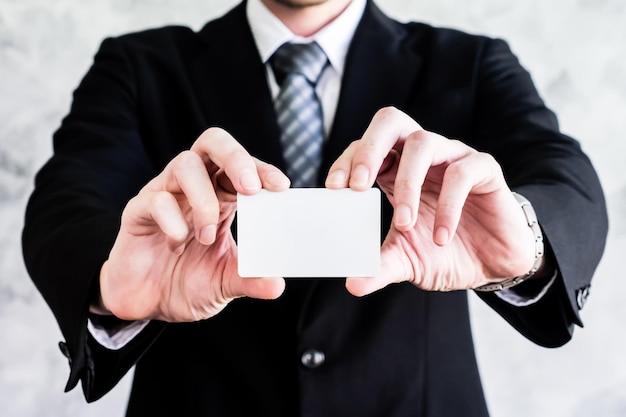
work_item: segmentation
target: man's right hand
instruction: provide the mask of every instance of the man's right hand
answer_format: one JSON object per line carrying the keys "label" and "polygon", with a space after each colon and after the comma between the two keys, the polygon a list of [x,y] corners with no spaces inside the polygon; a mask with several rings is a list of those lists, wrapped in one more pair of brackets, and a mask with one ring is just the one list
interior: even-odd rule
{"label": "man's right hand", "polygon": [[231,136],[221,129],[211,128],[204,132],[189,150],[177,155],[159,175],[148,183],[127,205],[123,211],[120,230],[108,259],[101,268],[100,281],[101,308],[120,318],[127,320],[155,319],[172,322],[198,321],[216,315],[234,298],[245,296],[263,299],[273,299],[281,295],[285,286],[283,278],[240,278],[237,271],[237,247],[230,229],[236,210],[236,193],[253,194],[262,189],[281,191],[289,188],[289,179],[277,168],[254,158]]}

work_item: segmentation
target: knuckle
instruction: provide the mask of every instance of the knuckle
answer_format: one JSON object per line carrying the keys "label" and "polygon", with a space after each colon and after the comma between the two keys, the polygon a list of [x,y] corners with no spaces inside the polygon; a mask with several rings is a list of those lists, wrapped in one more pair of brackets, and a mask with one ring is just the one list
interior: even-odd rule
{"label": "knuckle", "polygon": [[353,158],[353,157],[361,145],[361,144],[363,140],[362,139],[358,139],[351,142],[342,153],[336,160],[336,161],[340,161],[344,163],[348,161]]}
{"label": "knuckle", "polygon": [[250,167],[256,167],[255,163],[251,156],[242,148],[237,147],[229,152],[226,156],[224,160],[224,164],[223,168],[227,171],[236,170],[241,170],[243,165],[250,165]]}
{"label": "knuckle", "polygon": [[[188,201],[182,193],[172,193],[165,191],[160,191],[153,194],[148,202],[146,213],[161,227],[165,224],[171,224],[177,220],[176,217],[187,210],[190,206]],[[171,236],[181,240],[181,236],[186,234],[186,232],[179,232]]]}
{"label": "knuckle", "polygon": [[464,168],[465,172],[475,171],[475,167],[480,167],[481,171],[488,177],[493,178],[503,177],[503,173],[502,168],[493,155],[489,154],[489,153],[472,150],[466,163]]}
{"label": "knuckle", "polygon": [[474,150],[473,155],[480,163],[485,164],[493,165],[497,165],[497,163],[495,159],[491,154],[484,152],[475,151]]}
{"label": "knuckle", "polygon": [[398,115],[403,113],[400,110],[393,106],[387,106],[380,109],[375,113],[374,118],[378,120],[384,120],[397,117]]}
{"label": "knuckle", "polygon": [[246,160],[253,161],[252,157],[242,148],[238,147],[236,148],[231,150],[228,154],[228,159],[233,160]]}
{"label": "knuckle", "polygon": [[416,150],[425,151],[431,152],[437,145],[441,138],[440,136],[434,133],[424,130],[419,129],[415,130],[408,135],[405,140],[405,147],[409,147]]}
{"label": "knuckle", "polygon": [[422,130],[422,129],[419,123],[406,113],[394,106],[387,106],[379,109],[374,115],[372,122],[383,124],[393,124],[398,126],[402,132],[404,132],[403,136],[408,135],[411,131],[418,130]]}
{"label": "knuckle", "polygon": [[471,171],[469,164],[462,160],[451,163],[446,169],[446,177],[456,180],[463,180]]}
{"label": "knuckle", "polygon": [[185,150],[176,156],[173,162],[173,168],[177,171],[187,169],[196,165],[202,162],[200,156],[196,153],[190,150]]}
{"label": "knuckle", "polygon": [[263,161],[253,157],[251,157],[251,158],[259,170],[272,170],[276,168],[271,164],[267,162]]}
{"label": "knuckle", "polygon": [[446,139],[451,145],[456,146],[462,148],[464,148],[468,155],[469,154],[474,154],[479,152],[473,148],[469,146],[465,143],[457,139]]}
{"label": "knuckle", "polygon": [[494,156],[488,153],[484,152],[477,152],[480,159],[483,164],[487,166],[494,172],[502,172],[502,170],[501,166],[495,158]]}
{"label": "knuckle", "polygon": [[149,205],[152,211],[159,211],[166,208],[173,203],[174,197],[169,192],[165,191],[160,191],[153,193],[150,199]]}
{"label": "knuckle", "polygon": [[420,188],[416,181],[408,178],[398,178],[395,183],[395,187],[394,187],[396,192],[400,191],[404,193],[413,193],[417,192]]}
{"label": "knuckle", "polygon": [[377,144],[372,141],[368,141],[361,140],[353,142],[357,152],[354,154],[358,157],[363,157],[367,158],[376,153],[377,149]]}
{"label": "knuckle", "polygon": [[209,216],[211,219],[219,217],[220,207],[214,192],[207,192],[200,195],[192,202],[190,204],[195,213],[205,216]]}
{"label": "knuckle", "polygon": [[201,134],[201,139],[205,141],[209,141],[218,140],[226,138],[230,136],[223,128],[213,126],[208,128]]}
{"label": "knuckle", "polygon": [[347,151],[354,150],[359,146],[362,141],[362,139],[355,139],[357,140],[353,140],[346,149]]}
{"label": "knuckle", "polygon": [[203,131],[202,133],[194,143],[190,149],[197,151],[201,153],[208,153],[213,149],[220,144],[232,139],[229,133],[223,129],[219,127],[210,127]]}

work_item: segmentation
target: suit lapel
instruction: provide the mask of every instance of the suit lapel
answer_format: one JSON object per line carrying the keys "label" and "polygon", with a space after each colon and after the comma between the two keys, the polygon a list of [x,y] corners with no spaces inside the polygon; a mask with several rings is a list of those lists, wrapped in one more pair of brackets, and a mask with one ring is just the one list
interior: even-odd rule
{"label": "suit lapel", "polygon": [[207,117],[207,126],[217,126],[222,127],[232,134],[253,156],[284,169],[285,165],[282,155],[279,139],[279,130],[267,81],[265,67],[259,55],[245,15],[245,3],[242,3],[223,17],[206,25],[199,34],[206,44],[206,53],[201,54],[192,65],[193,78],[197,80],[198,98]]}
{"label": "suit lapel", "polygon": [[401,107],[405,104],[412,92],[422,60],[413,49],[409,49],[404,28],[384,15],[372,2],[368,2],[362,19],[356,31],[348,53],[338,107],[326,150],[322,167],[322,172],[326,173],[331,164],[352,141],[361,137],[376,111],[385,106],[391,105]]}

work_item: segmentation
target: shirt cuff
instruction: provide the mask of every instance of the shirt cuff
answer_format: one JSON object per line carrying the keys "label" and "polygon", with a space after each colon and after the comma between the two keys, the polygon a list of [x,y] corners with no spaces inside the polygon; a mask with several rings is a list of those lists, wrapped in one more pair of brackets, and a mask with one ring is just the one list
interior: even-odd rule
{"label": "shirt cuff", "polygon": [[551,278],[537,293],[532,295],[524,294],[520,294],[515,287],[494,292],[502,300],[516,307],[525,307],[533,304],[537,302],[546,294],[553,284],[558,276],[558,272],[556,270],[554,274]]}
{"label": "shirt cuff", "polygon": [[126,321],[111,327],[102,325],[89,318],[87,325],[89,331],[95,340],[102,346],[111,350],[120,350],[132,340],[146,327],[150,320]]}

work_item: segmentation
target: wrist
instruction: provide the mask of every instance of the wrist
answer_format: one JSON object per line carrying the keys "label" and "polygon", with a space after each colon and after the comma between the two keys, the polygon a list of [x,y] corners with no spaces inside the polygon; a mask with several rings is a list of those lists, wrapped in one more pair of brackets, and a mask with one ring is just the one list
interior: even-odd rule
{"label": "wrist", "polygon": [[517,193],[513,192],[513,195],[518,202],[525,215],[527,225],[532,233],[534,238],[534,262],[530,269],[526,274],[503,280],[499,282],[483,285],[474,289],[478,291],[496,291],[511,288],[537,276],[544,276],[547,269],[545,253],[545,246],[543,238],[543,234],[538,222],[536,214],[529,200]]}

